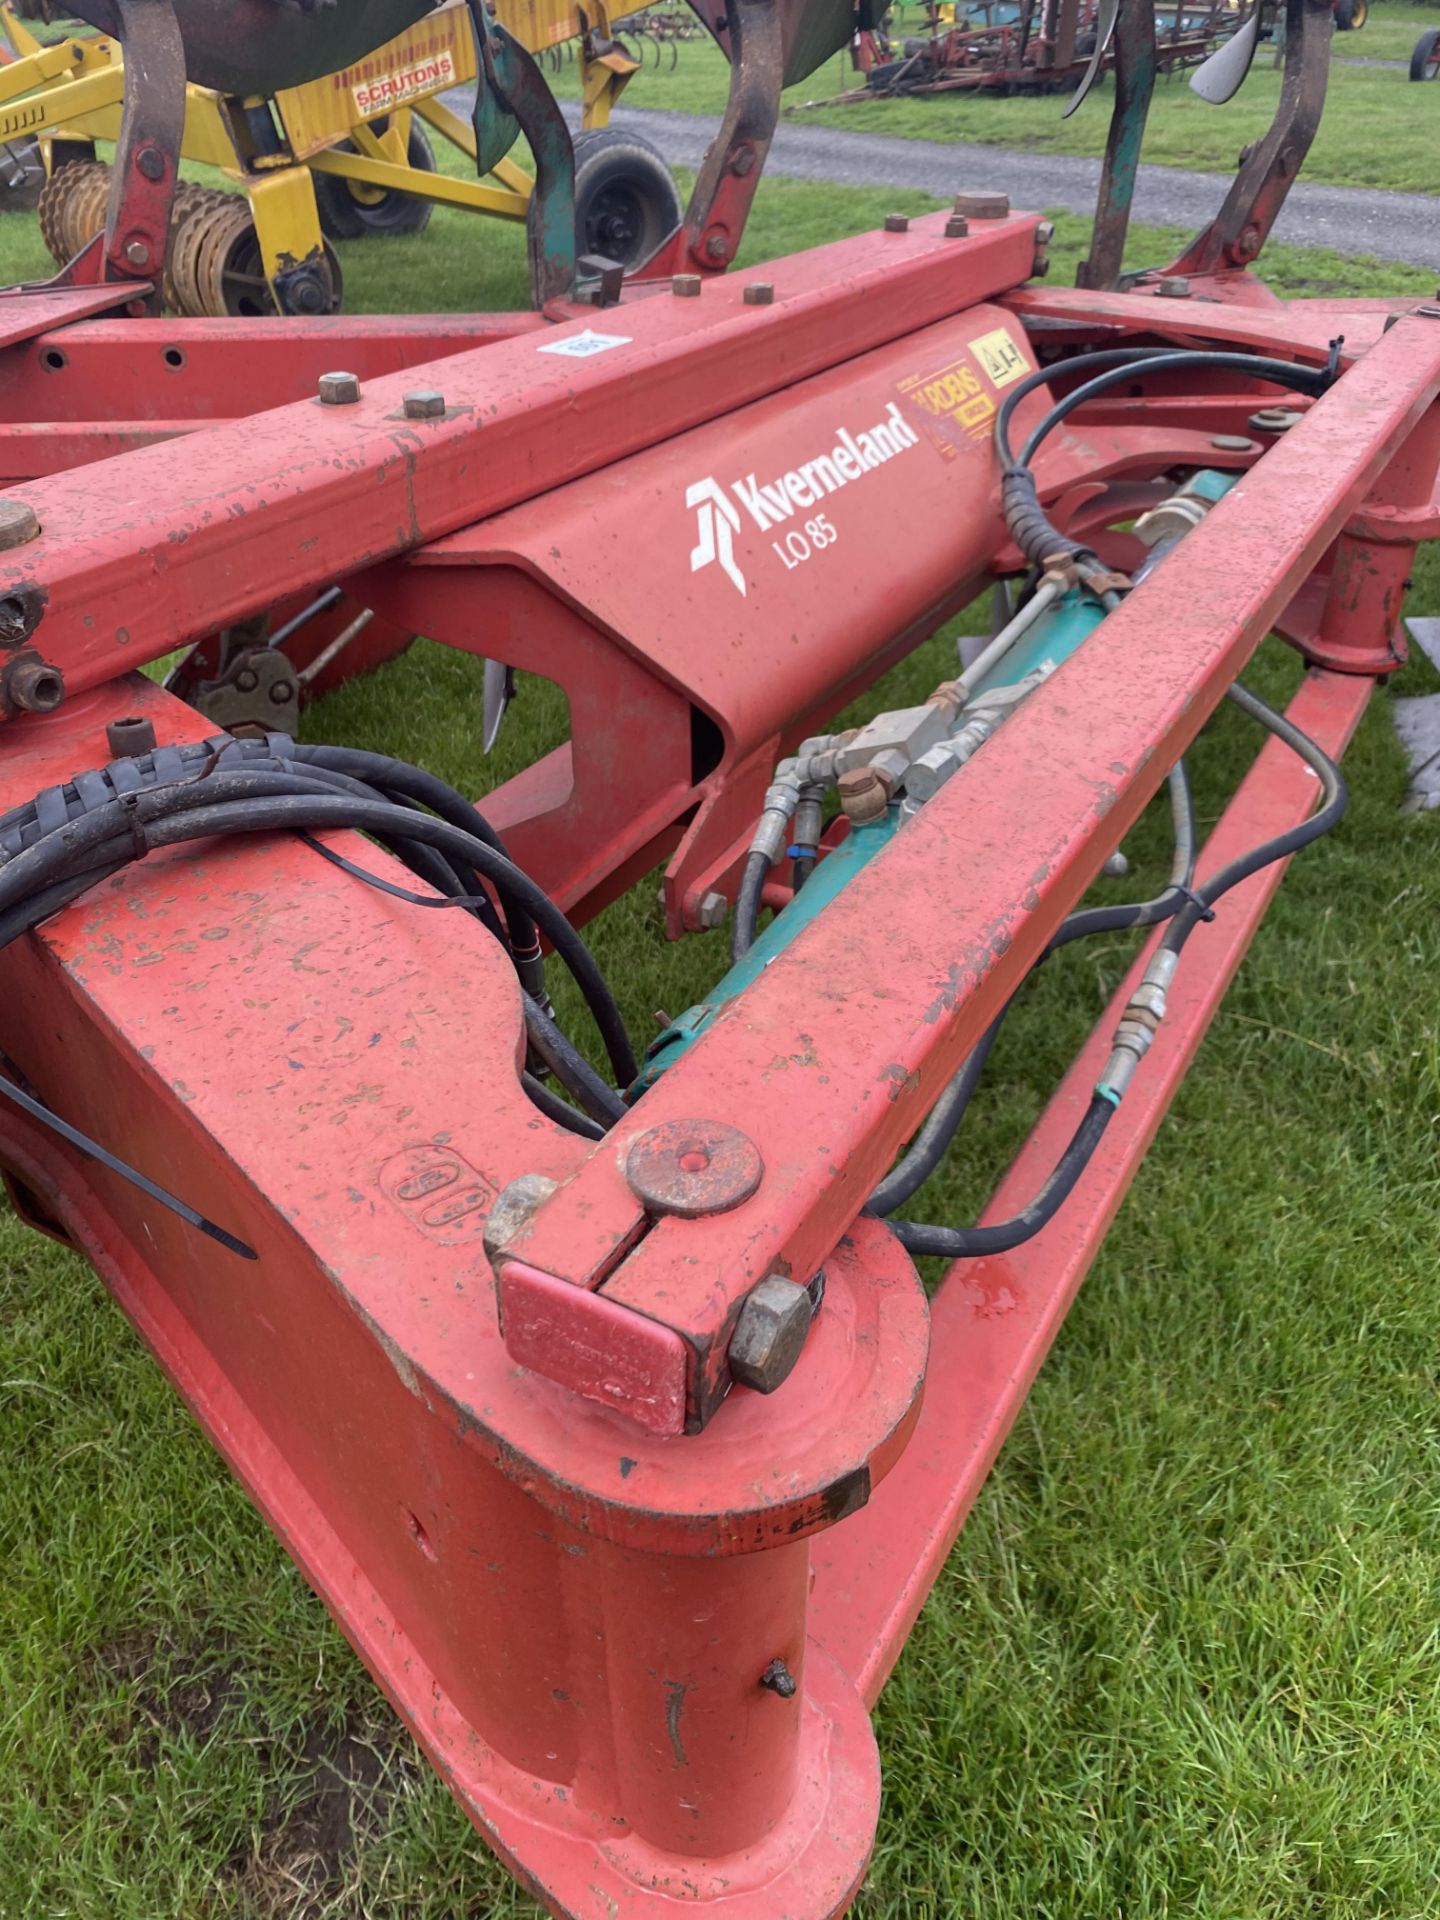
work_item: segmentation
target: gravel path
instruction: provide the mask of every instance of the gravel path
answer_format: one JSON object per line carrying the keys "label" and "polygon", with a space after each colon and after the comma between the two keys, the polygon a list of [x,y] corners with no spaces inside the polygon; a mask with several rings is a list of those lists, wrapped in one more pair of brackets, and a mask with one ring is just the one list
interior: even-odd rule
{"label": "gravel path", "polygon": [[[916,188],[944,196],[961,189],[984,187],[1007,191],[1017,206],[1092,214],[1100,169],[1099,160],[967,143],[923,142],[811,124],[794,119],[781,122],[771,150],[768,169],[778,176],[856,185]],[[1274,236],[1279,241],[1440,269],[1440,197],[1307,183],[1303,179],[1291,191]],[[1212,217],[1229,185],[1229,176],[1145,164],[1140,170],[1134,214],[1145,223],[1198,228]],[[717,118],[620,106],[611,122],[650,139],[671,165],[697,166],[718,123]],[[567,118],[578,125],[578,107],[565,102]]]}

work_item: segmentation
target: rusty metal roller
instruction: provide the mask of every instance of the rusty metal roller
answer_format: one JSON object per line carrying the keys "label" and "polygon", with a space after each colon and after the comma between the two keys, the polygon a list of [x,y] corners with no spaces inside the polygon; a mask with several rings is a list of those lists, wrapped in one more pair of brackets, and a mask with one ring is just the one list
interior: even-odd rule
{"label": "rusty metal roller", "polygon": [[[437,0],[172,0],[185,48],[187,76],[194,83],[238,96],[265,95],[318,78],[356,62],[434,10]],[[71,0],[70,11],[123,42],[122,19],[114,0]]]}
{"label": "rusty metal roller", "polygon": [[[38,217],[42,238],[53,259],[60,265],[68,263],[94,233],[103,229],[105,198],[108,191],[109,169],[103,163],[77,161],[63,166],[47,181],[40,195]],[[97,195],[100,212],[98,224],[86,226],[87,206]]]}

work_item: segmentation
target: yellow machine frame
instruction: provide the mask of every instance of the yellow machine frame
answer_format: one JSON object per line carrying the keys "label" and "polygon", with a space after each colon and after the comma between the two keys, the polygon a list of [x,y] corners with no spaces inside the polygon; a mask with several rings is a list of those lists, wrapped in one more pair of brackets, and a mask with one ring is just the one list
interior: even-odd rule
{"label": "yellow machine frame", "polygon": [[[298,262],[322,259],[325,249],[312,175],[320,172],[345,179],[361,205],[393,191],[500,219],[524,220],[533,187],[532,175],[510,159],[501,159],[484,180],[455,178],[409,165],[412,114],[474,162],[477,145],[473,126],[445,105],[439,94],[477,78],[476,47],[465,0],[444,0],[441,8],[355,65],[263,100],[239,100],[193,85],[188,88],[182,159],[222,170],[248,195],[265,277],[280,306],[276,278]],[[119,44],[99,36],[42,44],[9,6],[0,5],[0,24],[17,58],[0,68],[0,144],[36,139],[51,171],[55,142],[89,143],[118,137],[123,101],[123,65]],[[612,46],[606,0],[535,0],[499,0],[498,19],[532,53],[578,38],[582,71],[582,125],[602,129],[637,64]],[[267,105],[281,141],[277,152],[257,151],[246,115]]]}

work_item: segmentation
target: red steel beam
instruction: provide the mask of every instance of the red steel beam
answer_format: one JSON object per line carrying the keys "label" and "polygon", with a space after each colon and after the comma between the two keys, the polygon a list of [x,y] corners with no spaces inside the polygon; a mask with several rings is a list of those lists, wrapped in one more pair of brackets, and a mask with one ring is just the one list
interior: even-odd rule
{"label": "red steel beam", "polygon": [[[1153,575],[848,888],[708,1031],[532,1219],[510,1249],[516,1263],[597,1290],[607,1322],[617,1303],[680,1333],[690,1347],[690,1420],[704,1421],[727,1386],[724,1343],[739,1301],[768,1273],[808,1277],[822,1265],[916,1124],[1013,991],[1276,619],[1440,391],[1440,326],[1410,318],[1397,324],[1190,535],[1174,570]],[[733,1213],[649,1223],[622,1170],[634,1142],[662,1122],[703,1119],[740,1128],[758,1147],[766,1172],[757,1195]],[[585,1392],[591,1361],[575,1343],[555,1341],[550,1361],[555,1377]]]}
{"label": "red steel beam", "polygon": [[[869,1704],[877,1698],[1086,1274],[1282,880],[1286,862],[1276,862],[1224,897],[1214,923],[1193,935],[1169,997],[1169,1011],[1145,1062],[1076,1190],[1051,1226],[1011,1254],[955,1263],[932,1301],[932,1336],[926,1398],[916,1433],[897,1467],[866,1508],[816,1542],[813,1634],[842,1665]],[[1033,1198],[1068,1143],[1104,1068],[1114,1030],[1161,935],[1157,933],[1131,970],[983,1214],[985,1223],[1011,1218]],[[1316,801],[1316,778],[1292,752],[1273,739],[1267,743],[1208,841],[1199,871],[1203,880],[1243,852],[1308,817]],[[1368,677],[1313,671],[1289,706],[1290,717],[1335,758],[1345,751],[1374,688]]]}
{"label": "red steel beam", "polygon": [[[665,293],[550,330],[543,342],[520,337],[372,382],[356,404],[328,407],[314,399],[16,490],[37,514],[42,532],[0,571],[0,625],[63,673],[68,694],[96,684],[294,592],[425,543],[1015,286],[1032,271],[1037,219],[1026,214],[983,224],[967,237],[947,239],[938,214],[896,233],[869,234],[792,257],[764,269],[775,295],[768,306],[744,302],[745,273],[710,282],[699,300]],[[402,396],[416,381],[442,389],[448,404],[443,419],[407,421]],[[622,343],[577,359],[552,350],[588,330]]]}

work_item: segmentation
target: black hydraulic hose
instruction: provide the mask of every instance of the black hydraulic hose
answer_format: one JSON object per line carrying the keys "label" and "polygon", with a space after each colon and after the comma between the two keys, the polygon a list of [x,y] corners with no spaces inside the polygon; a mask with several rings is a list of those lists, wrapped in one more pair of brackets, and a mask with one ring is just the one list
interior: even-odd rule
{"label": "black hydraulic hose", "polygon": [[[297,744],[293,750],[296,763],[332,768],[430,811],[463,831],[473,834],[502,857],[510,859],[504,841],[477,808],[442,780],[420,768],[387,756],[358,749]],[[500,892],[514,946],[518,953],[536,944],[534,924],[523,903]]]}
{"label": "black hydraulic hose", "polygon": [[[948,1151],[972,1101],[996,1039],[1015,1000],[1013,995],[981,1038],[954,1079],[945,1088],[907,1151],[873,1193],[864,1210],[869,1216],[886,1217],[908,1202],[935,1172]],[[1100,933],[1127,931],[1156,925],[1180,910],[1195,869],[1195,821],[1187,771],[1183,760],[1176,763],[1169,777],[1175,846],[1170,886],[1153,900],[1074,912],[1060,926],[1039,962],[1074,941]]]}
{"label": "black hydraulic hose", "polygon": [[[128,844],[132,859],[153,848],[213,834],[340,829],[346,828],[428,844],[475,867],[481,875],[517,899],[541,929],[574,976],[597,1024],[619,1084],[630,1084],[638,1071],[620,1013],[589,950],[561,911],[524,871],[473,835],[430,813],[403,813],[379,799],[365,800],[328,791],[320,781],[266,769],[233,771],[220,767],[199,782],[142,791],[98,808],[15,856],[0,872],[0,910],[38,884],[123,858]],[[52,837],[63,843],[63,862],[48,843]]]}
{"label": "black hydraulic hose", "polygon": [[1098,1095],[1093,1098],[1062,1157],[1034,1200],[1014,1218],[994,1225],[957,1229],[900,1221],[890,1222],[897,1239],[913,1255],[936,1255],[949,1258],[978,1257],[1007,1252],[1035,1236],[1055,1217],[1086,1168],[1116,1109],[1111,1101]]}
{"label": "black hydraulic hose", "polygon": [[[538,962],[537,922],[573,972],[596,1018],[619,1077],[628,1082],[636,1072],[620,1015],[588,950],[558,908],[507,856],[489,824],[454,790],[400,761],[338,749],[302,749],[278,735],[261,744],[215,740],[191,748],[169,748],[81,775],[0,819],[0,947],[8,943],[157,847],[229,832],[296,832],[313,850],[361,881],[416,906],[465,908],[478,916],[509,954],[518,934],[529,939]],[[563,1037],[542,1001],[527,990],[522,956],[515,953],[530,1044],[587,1111],[582,1115],[526,1072],[521,1085],[550,1120],[595,1139],[627,1109],[619,1097]],[[253,1259],[253,1250],[59,1116],[11,1076],[0,1073],[0,1099],[6,1100],[233,1252]],[[368,871],[313,838],[309,828],[364,830],[436,892],[422,895]],[[481,877],[506,910],[504,927]]]}
{"label": "black hydraulic hose", "polygon": [[[1175,886],[1162,899],[1171,902],[1162,917],[1171,920],[1158,948],[1178,956],[1197,927],[1212,917],[1215,903],[1236,886],[1274,862],[1286,859],[1338,825],[1348,806],[1348,791],[1341,771],[1334,761],[1294,723],[1237,682],[1228,691],[1228,698],[1292,749],[1319,776],[1322,805],[1302,823],[1258,845],[1226,866],[1201,887]],[[955,1259],[1007,1252],[1032,1237],[1052,1220],[1082,1174],[1115,1110],[1115,1099],[1097,1092],[1062,1158],[1034,1201],[1012,1220],[985,1227],[955,1229],[891,1220],[892,1230],[909,1252]],[[1051,944],[1050,952],[1063,942],[1067,921]]]}
{"label": "black hydraulic hose", "polygon": [[586,1114],[607,1128],[627,1113],[624,1101],[595,1071],[566,1037],[546,1011],[522,989],[527,1036],[534,1051],[555,1076],[571,1091]]}
{"label": "black hydraulic hose", "polygon": [[541,1081],[528,1072],[522,1072],[521,1079],[522,1088],[534,1106],[549,1119],[569,1131],[589,1140],[600,1140],[605,1137],[606,1127],[596,1120],[570,1106]]}
{"label": "black hydraulic hose", "polygon": [[946,1154],[971,1103],[1011,1002],[1007,1002],[942,1092],[904,1157],[895,1165],[870,1196],[864,1210],[867,1215],[884,1218],[909,1201],[934,1172]]}
{"label": "black hydraulic hose", "polygon": [[765,881],[771,865],[765,852],[751,851],[747,856],[736,901],[732,926],[731,956],[732,962],[740,960],[749,951],[757,934]]}
{"label": "black hydraulic hose", "polygon": [[63,1119],[13,1079],[0,1072],[0,1097],[17,1107],[85,1155],[134,1187],[239,1257],[254,1261],[258,1257],[254,1249],[181,1199],[156,1183]]}
{"label": "black hydraulic hose", "polygon": [[[1051,431],[1080,406],[1141,371],[1150,374],[1197,367],[1236,372],[1312,396],[1324,391],[1335,378],[1330,367],[1319,369],[1269,357],[1215,349],[1112,349],[1076,357],[1039,370],[1022,381],[1005,400],[996,418],[995,442],[1002,473],[1002,505],[1007,528],[1029,562],[1042,568],[1068,558],[1086,571],[1099,563],[1093,549],[1056,528],[1043,510],[1030,466],[1037,450]],[[1060,376],[1092,368],[1104,369],[1057,402],[1035,427],[1018,456],[1012,450],[1009,431],[1017,406],[1029,394]]]}
{"label": "black hydraulic hose", "polygon": [[1271,863],[1285,859],[1335,828],[1348,809],[1348,788],[1338,764],[1289,719],[1236,681],[1228,690],[1230,700],[1290,748],[1317,774],[1321,789],[1321,806],[1303,822],[1252,849],[1223,868],[1185,900],[1160,944],[1166,950],[1178,954],[1197,926],[1212,916],[1214,904],[1233,888]]}

